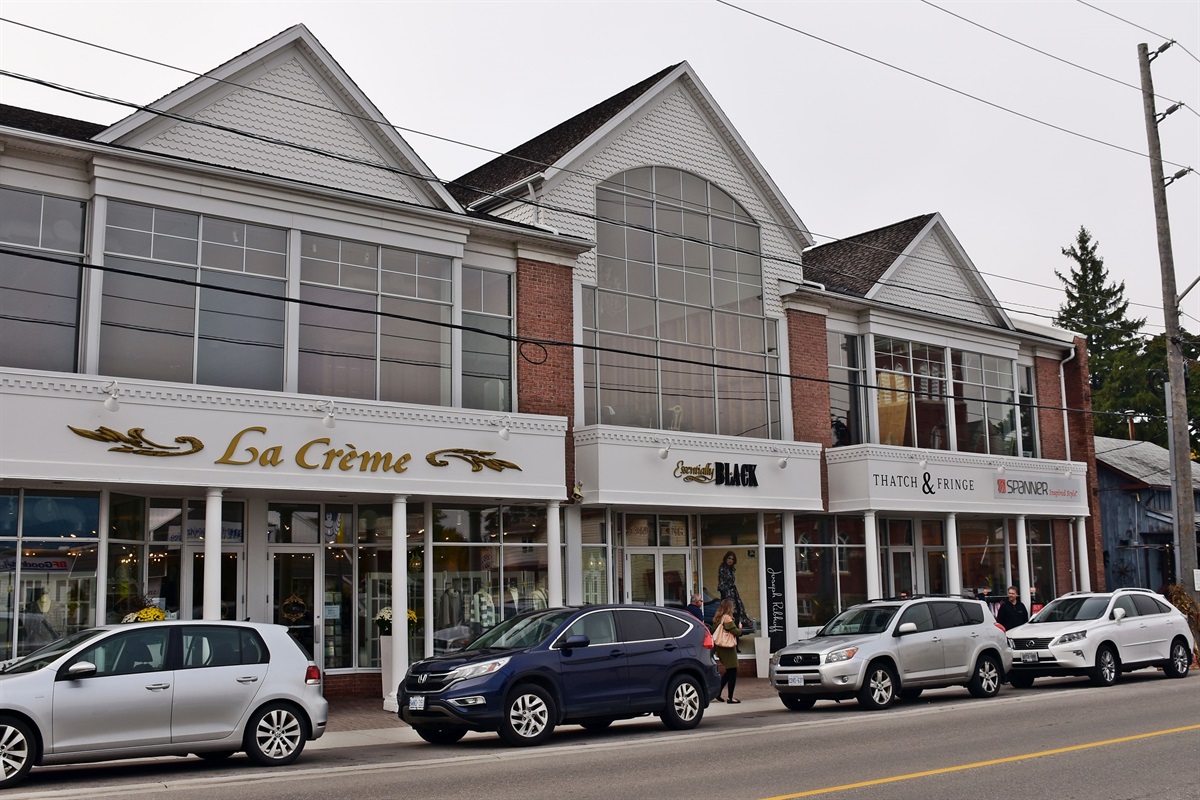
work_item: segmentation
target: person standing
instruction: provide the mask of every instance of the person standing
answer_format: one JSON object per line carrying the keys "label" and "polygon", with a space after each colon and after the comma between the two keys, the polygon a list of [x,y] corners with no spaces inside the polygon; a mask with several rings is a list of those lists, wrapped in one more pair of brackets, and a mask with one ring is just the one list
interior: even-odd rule
{"label": "person standing", "polygon": [[[733,698],[736,685],[738,661],[737,651],[738,637],[742,634],[733,617],[735,603],[727,597],[720,604],[713,620],[713,634],[714,650],[722,670],[721,682],[716,698],[718,702],[737,704],[742,702]],[[727,700],[721,697],[721,693],[725,690],[728,685]]]}
{"label": "person standing", "polygon": [[749,621],[745,608],[736,584],[736,569],[737,557],[733,551],[727,551],[718,570],[718,590],[722,599],[728,599],[732,601],[735,620],[739,626],[746,626]]}
{"label": "person standing", "polygon": [[1029,613],[1024,604],[1020,601],[1017,587],[1009,586],[1007,594],[1007,600],[1001,603],[996,614],[997,622],[1007,631],[1024,624],[1029,621]]}
{"label": "person standing", "polygon": [[699,593],[692,593],[690,601],[687,610],[689,612],[699,620],[704,621],[703,599]]}

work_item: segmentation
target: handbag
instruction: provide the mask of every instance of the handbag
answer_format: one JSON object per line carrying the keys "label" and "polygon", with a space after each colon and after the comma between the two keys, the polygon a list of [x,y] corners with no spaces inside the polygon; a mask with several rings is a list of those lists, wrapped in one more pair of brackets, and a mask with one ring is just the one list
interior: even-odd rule
{"label": "handbag", "polygon": [[732,632],[726,630],[723,624],[715,624],[713,632],[713,642],[715,647],[729,648],[733,648],[737,646],[737,639]]}

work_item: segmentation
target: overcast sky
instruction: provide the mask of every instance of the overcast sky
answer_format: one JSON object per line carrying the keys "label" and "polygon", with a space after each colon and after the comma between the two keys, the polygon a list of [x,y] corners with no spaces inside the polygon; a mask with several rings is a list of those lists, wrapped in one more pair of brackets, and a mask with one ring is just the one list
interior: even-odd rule
{"label": "overcast sky", "polygon": [[[1113,280],[1124,280],[1133,315],[1150,317],[1147,333],[1161,333],[1162,295],[1136,45],[1179,41],[1152,64],[1155,93],[1189,105],[1160,124],[1166,175],[1200,162],[1200,3],[1195,0],[968,2],[933,0],[765,2],[704,0],[605,2],[455,2],[254,2],[85,2],[4,0],[0,14],[0,68],[127,101],[149,103],[189,80],[190,75],[13,25],[18,22],[196,72],[205,72],[296,23],[304,23],[440,177],[449,180],[582,110],[673,63],[687,60],[819,243],[938,210],[1008,311],[1046,321],[1065,299],[1054,271],[1071,267],[1061,252],[1082,225],[1092,230]],[[1167,188],[1179,291],[1200,275],[1200,174],[1192,173]],[[102,123],[116,122],[128,110],[0,76],[0,102]],[[1184,327],[1200,332],[1200,286],[1184,299]],[[1107,77],[1094,75],[1028,49],[1035,48]]]}

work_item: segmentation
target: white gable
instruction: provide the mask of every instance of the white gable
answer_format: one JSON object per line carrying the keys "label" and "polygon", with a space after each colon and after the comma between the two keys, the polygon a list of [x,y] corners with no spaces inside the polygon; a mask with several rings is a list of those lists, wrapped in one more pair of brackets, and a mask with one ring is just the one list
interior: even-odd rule
{"label": "white gable", "polygon": [[872,289],[867,297],[886,303],[987,325],[1011,326],[995,298],[941,220],[940,215],[936,215],[929,225]]}
{"label": "white gable", "polygon": [[171,113],[171,117],[141,111],[111,127],[97,138],[129,147],[408,203],[455,209],[459,208],[418,157],[303,26],[296,26],[177,90],[150,107]]}

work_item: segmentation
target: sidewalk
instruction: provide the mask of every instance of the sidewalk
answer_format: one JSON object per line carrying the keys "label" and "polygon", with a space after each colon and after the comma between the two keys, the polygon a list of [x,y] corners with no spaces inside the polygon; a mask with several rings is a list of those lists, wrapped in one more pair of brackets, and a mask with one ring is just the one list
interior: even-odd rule
{"label": "sidewalk", "polygon": [[[336,698],[330,700],[329,719],[326,733],[321,739],[308,743],[307,749],[327,749],[395,743],[420,742],[419,737],[392,712],[383,711],[383,698]],[[741,703],[733,705],[713,701],[706,710],[706,716],[743,713],[779,706],[779,702],[767,679],[739,676],[735,696]]]}

